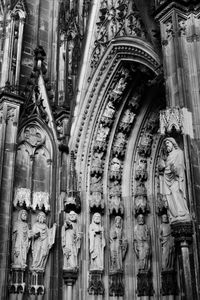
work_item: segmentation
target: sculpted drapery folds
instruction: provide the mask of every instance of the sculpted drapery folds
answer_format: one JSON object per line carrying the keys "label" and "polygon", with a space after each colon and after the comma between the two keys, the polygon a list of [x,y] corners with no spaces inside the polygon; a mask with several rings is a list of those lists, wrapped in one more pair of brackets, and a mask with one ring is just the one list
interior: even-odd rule
{"label": "sculpted drapery folds", "polygon": [[165,147],[168,154],[166,160],[161,159],[159,165],[159,171],[163,173],[163,181],[161,185],[161,192],[166,198],[168,204],[168,208],[170,220],[171,223],[178,221],[190,221],[190,216],[187,204],[186,197],[186,190],[185,167],[183,151],[179,147],[176,142],[174,138],[165,138],[164,143]]}
{"label": "sculpted drapery folds", "polygon": [[151,253],[150,236],[150,232],[148,227],[145,223],[144,217],[141,213],[137,218],[137,223],[134,228],[134,248],[138,262],[138,270],[145,271],[149,271],[150,269],[151,263],[150,258],[151,260]]}
{"label": "sculpted drapery folds", "polygon": [[76,270],[78,266],[78,260],[77,262],[78,253],[80,246],[81,239],[80,232],[78,232],[77,215],[73,210],[69,214],[68,219],[67,219],[62,227],[62,233],[61,231],[62,239],[63,259],[63,269],[66,270]]}
{"label": "sculpted drapery folds", "polygon": [[32,233],[28,226],[27,221],[27,214],[26,210],[20,210],[18,214],[18,218],[16,222],[14,224],[12,232],[12,268],[20,268],[24,269],[27,265],[26,264],[28,251],[30,246],[30,240]]}
{"label": "sculpted drapery folds", "polygon": [[103,270],[104,268],[104,250],[105,244],[104,229],[101,224],[101,215],[98,213],[94,213],[93,217],[92,218],[92,222],[89,227],[89,231],[90,249],[90,270]]}
{"label": "sculpted drapery folds", "polygon": [[168,216],[165,214],[163,214],[162,217],[162,222],[160,226],[160,238],[162,250],[162,270],[165,271],[173,270],[174,267],[175,251],[174,239],[171,234],[171,227],[169,223]]}
{"label": "sculpted drapery folds", "polygon": [[36,223],[33,226],[32,230],[33,234],[32,245],[32,256],[33,258],[32,265],[31,269],[37,272],[37,271],[44,272],[45,270],[46,265],[49,253],[49,251],[53,245],[55,241],[56,224],[54,223],[53,227],[52,228],[48,228],[46,224],[46,217],[45,213],[41,212],[40,212],[37,217]]}
{"label": "sculpted drapery folds", "polygon": [[111,227],[110,234],[110,271],[122,271],[123,268],[122,263],[124,257],[127,249],[127,241],[122,239],[122,230],[123,222],[121,217],[116,215],[113,226]]}

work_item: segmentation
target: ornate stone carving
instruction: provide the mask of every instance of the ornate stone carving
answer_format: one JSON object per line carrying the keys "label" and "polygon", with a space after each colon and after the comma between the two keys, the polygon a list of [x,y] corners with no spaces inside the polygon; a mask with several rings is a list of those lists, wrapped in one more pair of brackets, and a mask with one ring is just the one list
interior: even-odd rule
{"label": "ornate stone carving", "polygon": [[176,130],[178,132],[182,132],[183,128],[183,114],[182,109],[181,109],[177,107],[173,108],[168,108],[165,110],[161,110],[160,113],[160,130],[161,134],[170,133],[171,133],[172,129]]}
{"label": "ornate stone carving", "polygon": [[116,272],[118,273],[109,274],[109,295],[112,297],[123,297],[124,293],[124,288],[123,277],[123,273],[121,272]]}
{"label": "ornate stone carving", "polygon": [[145,158],[141,158],[140,160],[139,158],[138,166],[137,164],[135,175],[135,179],[139,181],[146,181],[148,177],[147,168],[147,160]]}
{"label": "ornate stone carving", "polygon": [[32,271],[30,274],[30,279],[29,290],[29,294],[32,295],[44,295],[45,291],[44,282],[44,272],[37,271]]}
{"label": "ornate stone carving", "polygon": [[101,224],[101,215],[98,213],[94,213],[93,217],[92,218],[92,222],[89,227],[89,231],[90,251],[90,270],[98,270],[102,271],[104,268],[104,250],[105,244],[104,229]]}
{"label": "ornate stone carving", "polygon": [[21,206],[19,207],[23,207],[25,205],[28,209],[31,205],[31,190],[27,188],[23,188],[20,187],[16,188],[15,189],[15,193],[13,203],[14,207]]}
{"label": "ornate stone carving", "polygon": [[145,157],[149,157],[151,154],[151,149],[153,138],[151,133],[147,132],[142,135],[140,143],[138,148],[138,152],[140,156]]}
{"label": "ornate stone carving", "polygon": [[114,38],[122,36],[128,36],[145,37],[145,31],[137,10],[135,4],[130,1],[125,0],[115,1],[110,0],[106,1],[102,1],[100,9],[100,13],[99,18],[97,25],[96,39],[94,43],[95,47],[92,54],[91,67],[95,68],[100,58],[103,54],[106,49],[109,42]]}
{"label": "ornate stone carving", "polygon": [[160,159],[159,165],[158,167],[162,174],[163,172],[163,186],[161,192],[161,194],[165,196],[167,200],[168,206],[168,210],[170,218],[170,223],[184,221],[190,221],[191,218],[189,212],[187,204],[186,195],[186,189],[185,168],[184,155],[182,150],[179,147],[174,138],[166,138],[164,141],[164,145],[168,154],[166,160]]}
{"label": "ornate stone carving", "polygon": [[102,178],[96,175],[91,177],[90,191],[91,195],[90,194],[90,199],[89,204],[90,202],[90,207],[91,209],[95,207],[101,207],[103,210],[104,206],[103,199],[102,200],[103,189]]}
{"label": "ornate stone carving", "polygon": [[116,83],[115,84],[112,90],[109,94],[109,100],[115,104],[117,104],[121,98],[121,97],[125,90],[128,83],[129,75],[129,71],[127,69],[123,68],[120,71],[120,73]]}
{"label": "ornate stone carving", "polygon": [[127,240],[123,240],[122,236],[123,222],[122,218],[120,216],[116,216],[113,224],[110,231],[110,272],[115,273],[123,270],[123,266],[122,263],[126,253],[128,244]]}
{"label": "ornate stone carving", "polygon": [[100,126],[98,130],[97,135],[95,140],[94,151],[101,152],[101,151],[103,152],[105,151],[107,147],[106,142],[110,129],[109,127],[104,127],[101,123]]}
{"label": "ornate stone carving", "polygon": [[116,136],[112,150],[113,151],[113,155],[117,157],[123,157],[125,153],[125,147],[127,140],[126,135],[122,132],[118,132]]}
{"label": "ornate stone carving", "polygon": [[158,215],[162,215],[167,213],[167,210],[168,206],[166,197],[159,193],[158,193],[157,197],[156,206],[156,211]]}
{"label": "ornate stone carving", "polygon": [[148,227],[145,223],[144,217],[141,213],[137,218],[137,223],[134,228],[134,248],[136,256],[138,263],[138,271],[148,272],[150,270],[151,266],[151,249],[150,236],[150,232]]}
{"label": "ornate stone carving", "polygon": [[33,199],[32,208],[35,212],[36,209],[42,210],[44,207],[45,211],[49,211],[50,210],[49,197],[49,193],[40,191],[41,192],[34,192],[33,195]]}
{"label": "ornate stone carving", "polygon": [[14,122],[15,117],[16,113],[16,108],[12,107],[8,107],[7,110],[6,122]]}
{"label": "ornate stone carving", "polygon": [[140,182],[141,183],[137,184],[136,189],[134,205],[135,205],[134,210],[135,208],[135,214],[136,216],[140,214],[145,214],[149,212],[149,206],[147,202],[147,191],[145,186],[144,183]]}
{"label": "ornate stone carving", "polygon": [[115,113],[115,107],[114,107],[112,102],[110,100],[107,104],[102,117],[101,119],[101,123],[105,126],[110,126],[112,124],[114,115]]}
{"label": "ornate stone carving", "polygon": [[121,162],[117,157],[113,157],[111,161],[110,168],[110,179],[113,180],[120,180],[121,178]]}
{"label": "ornate stone carving", "polygon": [[40,212],[37,217],[36,223],[33,224],[32,233],[33,233],[32,248],[32,257],[33,257],[31,269],[36,272],[44,272],[49,254],[49,252],[55,241],[56,224],[54,223],[53,227],[52,228],[48,228],[46,224],[46,217],[45,213],[41,212]]}
{"label": "ornate stone carving", "polygon": [[25,269],[27,265],[26,263],[27,259],[27,255],[29,250],[30,244],[30,239],[32,236],[32,231],[30,230],[29,229],[27,221],[27,214],[26,210],[20,210],[18,214],[18,217],[16,222],[14,223],[12,231],[12,268],[15,269]]}
{"label": "ornate stone carving", "polygon": [[126,109],[121,120],[120,121],[119,126],[119,130],[125,133],[128,133],[130,131],[132,123],[133,123],[135,117],[135,113],[133,113],[130,109]]}
{"label": "ornate stone carving", "polygon": [[71,211],[68,216],[67,219],[62,227],[62,233],[61,231],[62,240],[63,260],[63,269],[66,270],[76,270],[78,267],[78,259],[77,261],[78,253],[80,248],[81,236],[80,232],[78,230],[77,218],[77,214],[73,211]]}
{"label": "ornate stone carving", "polygon": [[160,239],[162,251],[162,270],[165,271],[173,270],[174,269],[175,253],[174,239],[171,234],[171,227],[169,223],[168,216],[165,214],[163,214],[161,218],[162,218],[162,222],[160,226]]}
{"label": "ornate stone carving", "polygon": [[187,19],[181,18],[179,15],[178,21],[179,35],[181,36],[185,36],[186,34],[187,23]]}
{"label": "ornate stone carving", "polygon": [[179,222],[171,224],[171,233],[174,238],[175,238],[175,242],[179,242],[186,241],[190,243],[191,242],[192,242],[193,229],[193,225],[192,222],[182,222],[178,223]]}
{"label": "ornate stone carving", "polygon": [[114,213],[122,215],[124,211],[124,207],[122,202],[121,201],[121,186],[119,181],[117,180],[113,180],[115,181],[111,181],[110,183],[109,198],[110,196],[109,205],[109,210],[110,214],[114,214]]}
{"label": "ornate stone carving", "polygon": [[93,271],[90,271],[89,276],[89,280],[88,293],[91,295],[103,295],[104,293],[104,287],[102,279],[102,271],[98,271],[97,270]]}
{"label": "ornate stone carving", "polygon": [[25,283],[25,274],[24,270],[18,269],[12,269],[11,272],[11,281],[8,288],[9,288],[9,293],[12,294],[23,294],[25,291],[26,284]]}
{"label": "ornate stone carving", "polygon": [[103,164],[102,160],[103,154],[103,152],[94,152],[92,164],[91,170],[91,174],[92,176],[96,174],[96,176],[102,175],[103,171],[102,164]]}
{"label": "ornate stone carving", "polygon": [[25,127],[20,137],[19,141],[21,141],[23,140],[27,142],[32,146],[35,147],[40,145],[44,143],[45,141],[45,136],[44,134],[38,125],[29,125]]}

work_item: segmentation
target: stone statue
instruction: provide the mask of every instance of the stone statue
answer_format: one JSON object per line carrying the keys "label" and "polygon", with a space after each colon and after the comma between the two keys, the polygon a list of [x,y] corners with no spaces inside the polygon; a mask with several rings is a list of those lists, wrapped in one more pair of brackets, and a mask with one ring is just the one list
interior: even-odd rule
{"label": "stone statue", "polygon": [[121,217],[116,215],[113,226],[111,227],[110,234],[110,271],[121,271],[123,267],[122,264],[123,259],[125,255],[127,248],[127,241],[124,241],[123,243],[122,236],[122,226],[123,226],[122,222],[123,222]]}
{"label": "stone statue", "polygon": [[104,266],[104,251],[105,243],[104,230],[101,224],[101,215],[98,213],[94,213],[93,217],[92,218],[92,222],[89,227],[89,231],[90,249],[90,270],[103,270]]}
{"label": "stone statue", "polygon": [[170,222],[183,221],[191,221],[190,216],[187,204],[186,197],[186,193],[185,166],[183,152],[178,146],[174,138],[165,138],[164,142],[168,155],[166,160],[161,159],[158,167],[160,172],[162,172],[163,176],[163,181],[161,187],[161,193],[166,197],[168,205],[169,212]]}
{"label": "stone statue", "polygon": [[63,269],[66,270],[73,270],[77,269],[78,265],[77,256],[78,258],[78,252],[80,248],[80,244],[81,240],[80,232],[78,232],[77,219],[77,214],[73,211],[72,210],[69,214],[68,219],[67,219],[62,227],[62,233],[61,231],[62,239],[63,259]]}
{"label": "stone statue", "polygon": [[45,270],[47,259],[48,259],[49,251],[53,245],[55,241],[56,224],[54,223],[52,228],[48,228],[46,224],[46,215],[44,212],[40,212],[37,217],[36,223],[33,226],[32,230],[33,234],[32,245],[32,254],[33,258],[31,270],[37,271],[44,272]]}
{"label": "stone statue", "polygon": [[30,230],[29,229],[27,222],[27,215],[28,215],[26,210],[20,210],[18,214],[18,218],[16,222],[14,224],[12,232],[12,268],[17,268],[24,269],[27,265],[26,266],[27,255],[29,250],[30,244],[30,239],[32,235],[32,231]]}
{"label": "stone statue", "polygon": [[165,214],[163,214],[162,217],[162,222],[160,226],[160,238],[162,250],[162,270],[164,271],[173,270],[174,266],[175,250],[174,243],[174,239],[171,234],[171,227],[169,223],[168,216]]}
{"label": "stone statue", "polygon": [[135,225],[134,232],[134,248],[138,262],[138,270],[141,271],[149,271],[150,269],[151,263],[150,259],[151,259],[150,237],[149,227],[145,224],[144,216],[140,213],[137,218],[137,224]]}

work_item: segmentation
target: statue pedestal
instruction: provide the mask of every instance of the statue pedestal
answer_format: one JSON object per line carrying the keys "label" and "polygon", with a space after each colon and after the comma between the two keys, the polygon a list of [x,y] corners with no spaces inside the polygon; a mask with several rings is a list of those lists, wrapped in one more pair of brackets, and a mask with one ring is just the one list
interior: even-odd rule
{"label": "statue pedestal", "polygon": [[193,225],[192,222],[178,222],[176,223],[172,223],[171,226],[172,231],[172,235],[175,239],[175,241],[176,247],[181,255],[181,260],[179,260],[179,267],[183,272],[183,291],[185,295],[186,299],[193,299],[192,277],[190,264],[189,247],[189,246],[192,242],[193,229]]}
{"label": "statue pedestal", "polygon": [[9,287],[9,292],[10,294],[9,299],[12,300],[16,299],[17,300],[21,300],[25,291],[25,273],[24,275],[25,270],[23,269],[14,269],[14,267],[11,271],[11,283]]}
{"label": "statue pedestal", "polygon": [[77,279],[78,277],[78,269],[73,269],[71,270],[63,270],[63,279],[66,286],[66,290],[65,288],[64,291],[63,300],[72,300],[73,296],[72,291],[73,285]]}
{"label": "statue pedestal", "polygon": [[152,273],[149,271],[145,271],[139,270],[138,274],[137,275],[137,295],[138,297],[145,296],[152,296],[154,292],[153,289],[152,277]]}
{"label": "statue pedestal", "polygon": [[114,272],[110,272],[109,275],[109,295],[112,297],[123,297],[124,293],[123,275],[123,271],[116,271]]}
{"label": "statue pedestal", "polygon": [[91,295],[103,295],[104,293],[104,287],[103,283],[102,278],[103,271],[99,270],[91,270],[89,273],[89,282],[88,293]]}
{"label": "statue pedestal", "polygon": [[40,272],[32,271],[30,275],[30,280],[29,291],[30,297],[32,300],[36,299],[38,300],[42,300],[45,292],[44,283],[44,272]]}

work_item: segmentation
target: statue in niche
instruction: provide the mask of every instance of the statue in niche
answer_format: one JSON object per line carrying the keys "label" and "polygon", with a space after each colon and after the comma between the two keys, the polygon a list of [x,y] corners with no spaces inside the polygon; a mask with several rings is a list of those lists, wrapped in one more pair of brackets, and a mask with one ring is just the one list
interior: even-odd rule
{"label": "statue in niche", "polygon": [[27,222],[27,217],[28,215],[26,210],[20,210],[18,214],[18,218],[16,222],[14,224],[12,232],[12,268],[19,268],[23,269],[28,265],[26,265],[28,250],[29,252],[30,243],[30,239],[32,236],[32,232],[29,228]]}
{"label": "statue in niche", "polygon": [[113,226],[111,227],[110,234],[110,271],[120,271],[123,269],[122,262],[124,258],[125,254],[127,250],[127,243],[126,239],[124,242],[122,239],[122,232],[123,222],[121,217],[116,215]]}
{"label": "statue in niche", "polygon": [[131,124],[133,122],[135,115],[130,109],[126,109],[121,120],[122,124],[123,123]]}
{"label": "statue in niche", "polygon": [[173,270],[174,266],[175,252],[174,239],[171,234],[171,226],[170,226],[167,214],[163,214],[162,217],[162,222],[160,226],[160,238],[162,250],[162,270],[164,271]]}
{"label": "statue in niche", "polygon": [[144,215],[140,214],[139,214],[137,218],[137,223],[134,228],[134,248],[135,252],[138,262],[138,270],[140,271],[144,271],[148,272],[150,270],[151,262],[151,253],[150,236],[150,232],[148,227],[145,223]]}
{"label": "statue in niche", "polygon": [[147,170],[147,160],[145,158],[141,158],[141,160],[140,158],[136,169],[135,178],[137,180],[143,181],[147,180],[148,175]]}
{"label": "statue in niche", "polygon": [[105,244],[104,229],[101,224],[101,215],[98,213],[94,213],[93,217],[92,218],[92,222],[89,227],[89,231],[90,249],[90,270],[103,270],[104,266],[104,250]]}
{"label": "statue in niche", "polygon": [[73,211],[72,210],[69,214],[67,219],[62,227],[61,236],[62,236],[62,240],[63,260],[63,269],[66,270],[76,270],[78,266],[78,260],[77,262],[78,253],[80,248],[81,236],[79,231],[78,233],[77,218],[77,214]]}
{"label": "statue in niche", "polygon": [[186,221],[186,222],[191,220],[187,204],[186,197],[186,190],[185,167],[183,151],[179,147],[176,142],[174,138],[165,138],[164,143],[167,152],[167,156],[166,160],[160,159],[158,167],[159,171],[162,176],[161,193],[167,200],[168,206],[168,210],[171,223],[179,221]]}
{"label": "statue in niche", "polygon": [[100,152],[94,152],[93,160],[92,163],[91,174],[97,174],[101,175],[103,171],[102,168],[102,158],[103,154],[102,152],[98,153]]}
{"label": "statue in niche", "polygon": [[36,222],[33,226],[32,230],[33,234],[32,245],[32,254],[33,258],[32,265],[32,270],[37,271],[44,272],[45,270],[46,265],[49,253],[49,251],[53,245],[55,241],[56,224],[54,223],[52,228],[48,228],[46,224],[46,215],[44,212],[40,212],[37,217]]}

